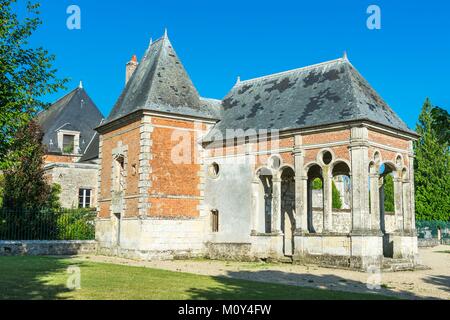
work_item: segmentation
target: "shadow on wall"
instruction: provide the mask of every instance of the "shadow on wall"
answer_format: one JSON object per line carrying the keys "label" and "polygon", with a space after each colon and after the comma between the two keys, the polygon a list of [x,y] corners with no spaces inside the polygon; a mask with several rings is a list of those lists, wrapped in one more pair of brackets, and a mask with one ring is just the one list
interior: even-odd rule
{"label": "shadow on wall", "polygon": [[[255,290],[249,295],[245,282],[236,282],[235,279],[246,280],[260,282],[268,282],[289,285],[292,289],[287,299],[294,300],[332,299],[360,300],[373,300],[399,298],[402,299],[437,299],[433,297],[418,296],[408,291],[392,290],[382,285],[380,289],[368,289],[366,283],[347,279],[334,275],[323,275],[299,274],[273,270],[263,270],[259,271],[244,271],[228,272],[226,277],[213,277],[219,282],[226,285],[226,289],[221,288],[203,289],[192,288],[190,292],[192,299],[220,299],[231,294],[239,296],[242,291],[248,293],[240,299],[286,299],[285,292],[279,292],[278,285],[273,284],[270,293],[266,290],[262,293]],[[436,279],[437,284],[443,285],[449,279]]]}
{"label": "shadow on wall", "polygon": [[[0,300],[43,300],[64,299],[59,295],[70,291],[65,285],[57,284],[53,284],[45,280],[45,277],[57,273],[62,273],[64,276],[69,264],[62,259],[42,257],[36,257],[24,264],[23,257],[3,257],[0,259],[8,259],[8,263],[0,263]],[[3,278],[2,275],[9,275]]]}

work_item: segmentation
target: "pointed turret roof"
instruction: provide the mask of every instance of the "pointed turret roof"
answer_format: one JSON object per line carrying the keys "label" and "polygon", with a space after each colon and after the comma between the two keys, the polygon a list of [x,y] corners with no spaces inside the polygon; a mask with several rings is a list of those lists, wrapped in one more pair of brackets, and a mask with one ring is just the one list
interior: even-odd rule
{"label": "pointed turret roof", "polygon": [[217,118],[215,111],[204,100],[200,99],[199,95],[176,53],[166,33],[163,37],[151,43],[145,54],[112,110],[105,124],[132,113],[139,110],[145,110],[191,116],[196,117],[213,119]]}
{"label": "pointed turret roof", "polygon": [[95,134],[94,128],[100,124],[103,118],[102,114],[84,89],[82,85],[76,88],[50,106],[47,110],[40,112],[37,117],[37,121],[44,133],[43,143],[47,146],[48,152],[57,153],[61,152],[61,146],[58,146],[57,132],[60,130],[67,130],[80,132],[80,150],[83,155],[88,145],[92,140]]}

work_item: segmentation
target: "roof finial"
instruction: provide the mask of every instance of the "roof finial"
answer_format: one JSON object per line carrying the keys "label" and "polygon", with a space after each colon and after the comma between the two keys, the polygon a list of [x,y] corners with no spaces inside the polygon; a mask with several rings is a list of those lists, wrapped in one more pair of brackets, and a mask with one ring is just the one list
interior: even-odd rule
{"label": "roof finial", "polygon": [[241,82],[240,75],[239,77],[238,75],[237,80],[235,85],[237,85]]}
{"label": "roof finial", "polygon": [[343,58],[344,61],[349,61],[348,58],[347,51],[344,51]]}
{"label": "roof finial", "polygon": [[150,38],[149,47],[152,45],[153,41],[152,37]]}
{"label": "roof finial", "polygon": [[83,84],[81,80],[80,80],[79,84],[79,88],[82,89],[83,88]]}
{"label": "roof finial", "polygon": [[168,33],[167,28],[166,26],[164,33],[164,39],[167,39],[168,37]]}

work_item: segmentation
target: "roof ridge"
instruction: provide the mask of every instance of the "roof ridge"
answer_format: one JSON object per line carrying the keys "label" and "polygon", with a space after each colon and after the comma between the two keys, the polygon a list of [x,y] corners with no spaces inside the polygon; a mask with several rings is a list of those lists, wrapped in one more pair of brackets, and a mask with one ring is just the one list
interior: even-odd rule
{"label": "roof ridge", "polygon": [[343,58],[339,58],[337,59],[331,60],[311,65],[293,69],[276,73],[263,76],[241,81],[239,81],[234,85],[236,86],[240,86],[246,84],[251,83],[265,79],[269,79],[282,76],[283,75],[289,74],[297,72],[304,71],[319,67],[325,65],[340,62],[345,62],[350,63]]}
{"label": "roof ridge", "polygon": [[163,41],[156,55],[154,65],[155,63],[155,72],[152,74],[149,86],[150,90],[146,100],[145,101],[144,105],[147,105],[150,101],[152,97],[153,93],[155,89],[155,85],[154,85],[156,70],[158,70],[158,68],[162,52],[164,51],[164,42],[165,38],[163,36],[156,41],[155,42],[155,43],[161,40]]}

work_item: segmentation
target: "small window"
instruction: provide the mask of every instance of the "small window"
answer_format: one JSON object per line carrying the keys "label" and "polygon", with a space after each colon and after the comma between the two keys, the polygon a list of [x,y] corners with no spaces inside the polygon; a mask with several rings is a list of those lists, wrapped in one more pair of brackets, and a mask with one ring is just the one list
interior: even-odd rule
{"label": "small window", "polygon": [[79,208],[90,208],[91,206],[91,189],[79,189]]}
{"label": "small window", "polygon": [[71,154],[74,153],[75,141],[75,136],[73,135],[68,135],[64,134],[63,137],[63,153]]}
{"label": "small window", "polygon": [[215,233],[219,232],[219,211],[217,210],[212,210],[211,213],[211,220],[212,232]]}
{"label": "small window", "polygon": [[332,161],[332,155],[329,151],[325,151],[323,154],[322,159],[324,164],[327,165],[331,163]]}

